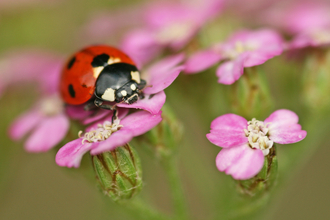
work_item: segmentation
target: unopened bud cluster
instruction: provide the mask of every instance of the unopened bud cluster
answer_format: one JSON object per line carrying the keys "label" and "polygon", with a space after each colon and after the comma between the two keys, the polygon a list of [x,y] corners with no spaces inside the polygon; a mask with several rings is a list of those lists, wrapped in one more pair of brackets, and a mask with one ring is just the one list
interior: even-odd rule
{"label": "unopened bud cluster", "polygon": [[126,145],[115,149],[115,150],[103,153],[92,157],[94,169],[101,188],[105,194],[109,196],[116,201],[125,199],[129,199],[135,195],[141,190],[142,186],[142,170],[139,157],[133,148],[127,144]]}

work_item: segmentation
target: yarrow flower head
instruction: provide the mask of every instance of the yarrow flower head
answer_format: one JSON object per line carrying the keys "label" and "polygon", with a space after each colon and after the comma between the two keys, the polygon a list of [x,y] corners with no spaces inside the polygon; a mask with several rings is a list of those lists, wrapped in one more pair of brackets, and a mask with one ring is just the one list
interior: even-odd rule
{"label": "yarrow flower head", "polygon": [[266,25],[275,27],[288,34],[293,36],[293,40],[286,45],[287,49],[297,49],[307,47],[316,47],[330,44],[330,12],[329,14],[330,6],[329,1],[308,1],[310,0],[302,1],[295,0],[286,3],[286,7],[283,7],[283,4],[277,2],[267,9],[263,10],[263,12],[258,14],[259,16],[257,20]]}
{"label": "yarrow flower head", "polygon": [[168,47],[176,51],[182,48],[187,44],[203,25],[206,22],[215,16],[222,8],[223,0],[211,0],[203,1],[197,0],[199,1],[182,3],[167,1],[154,3],[147,6],[144,14],[145,26],[141,28],[128,33],[122,44],[122,49],[134,58],[134,57],[138,58],[141,63],[146,63],[159,54],[164,48]]}
{"label": "yarrow flower head", "polygon": [[290,44],[291,48],[301,48],[309,46],[316,47],[326,45],[330,45],[330,14],[329,12],[330,8],[330,4],[317,4],[313,3],[308,3],[296,5],[291,10],[287,11],[287,16],[288,30],[293,30],[296,35]]}
{"label": "yarrow flower head", "polygon": [[62,59],[55,55],[48,52],[35,50],[30,50],[26,51],[22,51],[13,56],[9,56],[2,61],[2,71],[6,71],[5,74],[6,78],[1,81],[9,84],[32,82],[36,82],[42,94],[43,94],[32,108],[23,114],[14,121],[10,127],[9,132],[10,137],[14,140],[20,140],[29,133],[31,134],[25,143],[25,149],[30,152],[44,152],[56,146],[65,136],[69,128],[69,118],[64,114],[63,104],[57,92],[59,80],[59,75]]}
{"label": "yarrow flower head", "polygon": [[274,112],[266,119],[263,121],[259,121],[255,119],[248,121],[243,117],[233,114],[229,114],[223,115],[215,119],[211,124],[211,129],[210,133],[206,135],[210,142],[223,148],[218,155],[216,159],[216,165],[219,171],[224,172],[229,175],[238,180],[242,180],[251,178],[260,172],[264,163],[264,157],[268,155],[271,148],[273,147],[274,143],[285,144],[295,143],[302,140],[306,137],[307,132],[301,129],[301,127],[298,123],[298,117],[293,111],[282,109]]}
{"label": "yarrow flower head", "polygon": [[141,135],[154,127],[162,120],[161,115],[161,111],[154,115],[144,111],[140,111],[130,114],[127,117],[128,110],[119,108],[118,111],[119,112],[118,119],[112,121],[112,114],[100,121],[95,123],[87,128],[85,133],[79,132],[79,138],[68,143],[59,150],[56,156],[56,162],[59,166],[74,167],[79,167],[82,156],[89,151],[93,155],[97,155],[101,153],[113,150],[128,143],[133,137]]}
{"label": "yarrow flower head", "polygon": [[11,85],[17,85],[23,83],[30,83],[37,82],[39,86],[47,93],[54,93],[57,89],[58,73],[60,70],[62,62],[62,58],[54,54],[47,51],[36,49],[27,49],[23,50],[17,50],[9,51],[0,57],[0,96],[7,87]]}
{"label": "yarrow flower head", "polygon": [[216,74],[218,78],[218,82],[224,84],[231,84],[238,80],[243,73],[245,67],[250,67],[259,65],[276,56],[281,54],[283,50],[283,41],[280,35],[275,31],[268,29],[261,29],[263,30],[250,31],[246,30],[240,31],[231,36],[226,42],[217,44],[206,50],[198,52],[190,57],[186,62],[185,72],[189,74],[197,73],[206,69],[221,61],[225,61],[216,69]]}

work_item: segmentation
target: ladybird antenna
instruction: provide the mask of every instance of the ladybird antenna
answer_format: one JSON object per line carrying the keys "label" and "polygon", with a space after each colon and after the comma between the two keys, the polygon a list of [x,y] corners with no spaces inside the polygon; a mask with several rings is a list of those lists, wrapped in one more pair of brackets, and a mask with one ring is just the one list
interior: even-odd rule
{"label": "ladybird antenna", "polygon": [[139,91],[143,92],[143,90],[149,87],[153,87],[153,85],[146,85],[145,87],[139,90]]}

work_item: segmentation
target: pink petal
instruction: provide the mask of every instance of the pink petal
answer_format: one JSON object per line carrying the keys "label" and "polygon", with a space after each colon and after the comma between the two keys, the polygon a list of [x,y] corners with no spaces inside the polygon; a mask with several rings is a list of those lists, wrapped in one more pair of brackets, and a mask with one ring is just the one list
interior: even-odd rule
{"label": "pink petal", "polygon": [[239,56],[236,60],[232,61],[228,61],[219,66],[216,72],[217,77],[219,77],[218,82],[219,83],[225,84],[227,85],[232,84],[237,80],[238,80],[243,73],[244,73],[243,69],[243,57],[241,56]]}
{"label": "pink petal", "polygon": [[56,163],[60,166],[73,167],[78,168],[80,165],[81,160],[84,154],[90,150],[98,146],[100,142],[92,143],[87,143],[82,144],[82,138],[79,138],[68,143],[61,148],[56,155]]}
{"label": "pink petal", "polygon": [[165,1],[161,2],[157,2],[150,4],[149,4],[145,10],[145,19],[148,24],[154,28],[164,28],[164,26],[170,25],[175,23],[177,22],[188,21],[194,19],[194,15],[196,14],[193,8],[179,2],[174,2]]}
{"label": "pink petal", "polygon": [[153,58],[161,51],[161,47],[157,42],[152,32],[148,30],[139,30],[137,31],[133,31],[128,34],[124,39],[121,46],[121,49],[130,56],[133,60],[137,62],[139,68],[141,68],[141,66],[149,61]]}
{"label": "pink petal", "polygon": [[89,116],[89,115],[93,114],[93,111],[88,111],[84,110],[85,104],[81,104],[83,105],[66,105],[65,107],[65,111],[68,116],[72,119],[77,120],[82,120]]}
{"label": "pink petal", "polygon": [[13,122],[9,129],[9,134],[12,139],[16,140],[20,139],[35,127],[42,120],[44,116],[42,116],[36,109],[32,109],[22,115]]}
{"label": "pink petal", "polygon": [[65,136],[69,128],[69,121],[64,114],[61,114],[56,116],[50,117],[46,117],[40,122],[31,135],[27,140],[25,144],[25,149],[29,152],[44,152],[56,146]]}
{"label": "pink petal", "polygon": [[140,111],[129,115],[123,119],[120,123],[124,127],[119,130],[111,135],[107,140],[100,142],[99,146],[91,150],[91,154],[94,155],[107,151],[112,150],[118,147],[122,146],[130,141],[134,136],[138,136],[148,131],[154,127],[162,120],[160,111],[156,116],[144,111]]}
{"label": "pink petal", "polygon": [[262,49],[264,50],[259,50],[248,52],[247,51],[247,55],[244,61],[244,67],[250,67],[259,65],[264,63],[275,56],[279,55],[283,52],[284,44],[280,44],[282,45],[273,45],[273,48],[268,47],[269,51],[265,48]]}
{"label": "pink petal", "polygon": [[207,50],[203,51],[200,51],[188,58],[185,64],[185,73],[191,74],[193,73],[197,73],[207,69],[208,68],[212,66],[221,60],[222,56],[218,53],[217,53],[213,50]]}
{"label": "pink petal", "polygon": [[315,43],[311,37],[312,36],[310,36],[306,34],[299,34],[287,45],[289,45],[289,49],[298,49],[306,47],[311,46]]}
{"label": "pink petal", "polygon": [[232,52],[238,53],[236,48],[239,42],[242,46],[250,49],[246,50],[242,50],[245,52],[240,52],[241,54],[245,54],[243,59],[244,67],[249,67],[259,65],[272,58],[275,56],[280,55],[283,51],[284,46],[284,42],[282,38],[278,33],[273,30],[269,29],[263,29],[254,31],[247,30],[243,30],[239,31],[232,35],[230,39],[222,46],[223,50],[234,51]]}
{"label": "pink petal", "polygon": [[259,173],[263,166],[264,162],[264,156],[261,150],[252,149],[247,145],[245,144],[243,145],[226,149],[222,149],[216,158],[216,165],[219,171],[224,172],[228,175],[232,175],[233,179],[242,180],[249,179],[253,177]]}
{"label": "pink petal", "polygon": [[60,83],[61,73],[62,72],[63,60],[55,62],[53,64],[48,66],[46,70],[40,73],[40,74],[37,78],[41,87],[45,93],[50,94],[58,93],[58,91]]}
{"label": "pink petal", "polygon": [[110,114],[112,111],[104,109],[99,109],[93,112],[95,113],[92,115],[91,115],[83,120],[82,119],[82,124],[84,124],[84,125],[92,123],[101,119]]}
{"label": "pink petal", "polygon": [[115,149],[116,148],[124,145],[130,141],[134,136],[131,130],[125,129],[123,128],[118,131],[112,134],[107,140],[99,142],[98,141],[99,145],[91,150],[91,154],[94,155],[96,155],[106,151],[110,151]]}
{"label": "pink petal", "polygon": [[[281,23],[281,26],[284,26],[289,32],[294,33],[300,33],[308,31],[315,29],[325,29],[329,28],[330,24],[330,18],[329,9],[330,9],[328,4],[323,4],[322,2],[312,1],[305,1],[307,2],[298,3],[294,4],[290,7],[285,12],[281,11],[282,13],[281,17],[285,17],[285,22]],[[278,15],[277,18],[278,20]]]}
{"label": "pink petal", "polygon": [[307,133],[306,131],[299,129],[298,128],[298,127],[301,128],[300,124],[295,126],[291,126],[291,128],[285,129],[285,128],[273,130],[270,131],[270,136],[269,138],[276,143],[283,144],[287,144],[294,143],[298,142],[302,140],[306,137]]}
{"label": "pink petal", "polygon": [[152,114],[157,114],[160,110],[164,104],[166,99],[166,96],[164,91],[162,91],[154,95],[145,95],[144,99],[141,99],[136,102],[132,104],[126,104],[124,103],[116,105],[119,107],[128,108],[133,108],[146,110]]}
{"label": "pink petal", "polygon": [[244,118],[240,116],[233,114],[226,114],[219,117],[212,121],[211,125],[211,129],[210,133],[206,135],[210,142],[216,145],[224,148],[228,148],[238,146],[248,141],[247,137],[245,137],[244,131],[247,127],[247,120]]}
{"label": "pink petal", "polygon": [[146,71],[148,75],[145,78],[145,79],[150,87],[146,87],[143,92],[146,94],[155,94],[163,90],[169,86],[178,76],[179,74],[184,68],[183,66],[178,66],[178,64],[182,62],[184,58],[184,54],[180,54],[174,56],[168,57],[155,64],[152,66],[147,70]]}
{"label": "pink petal", "polygon": [[151,114],[148,112],[142,111],[138,111],[125,117],[120,123],[120,124],[124,126],[125,129],[128,129],[132,131],[134,136],[138,136],[150,130],[154,127],[159,123],[160,123],[162,119],[161,116],[161,111],[160,111],[156,114]]}
{"label": "pink petal", "polygon": [[306,137],[307,133],[306,131],[302,130],[301,131],[301,127],[298,123],[299,118],[298,117],[295,113],[289,110],[283,109],[274,112],[263,122],[268,123],[270,123],[269,128],[270,139],[274,141],[275,143],[284,144],[288,144],[297,142],[302,140]]}
{"label": "pink petal", "polygon": [[[97,129],[99,124],[103,124],[106,121],[110,122],[112,121],[113,111],[106,110],[109,112],[107,117],[106,117],[101,120],[95,122],[86,128],[86,132],[88,132],[92,130],[96,130]],[[118,110],[118,117],[120,120],[122,119],[128,114],[129,110],[125,108],[120,108],[116,109]]]}
{"label": "pink petal", "polygon": [[58,89],[57,80],[51,81],[52,80],[58,78],[60,73],[59,69],[63,62],[62,58],[54,54],[47,51],[40,50],[34,49],[26,49],[22,50],[13,50],[5,54],[1,60],[3,65],[1,67],[0,74],[5,78],[1,80],[6,82],[5,84],[22,83],[30,82],[35,81],[41,82],[41,87],[47,92],[54,92],[54,88]]}
{"label": "pink petal", "polygon": [[248,52],[246,53],[249,54],[245,57],[244,61],[244,65],[245,67],[249,67],[258,65],[262,64],[269,59],[273,58],[275,56],[280,55],[283,51],[284,46],[284,42],[282,38],[278,33],[273,30],[269,29],[263,29],[255,31],[250,31],[246,40],[246,44],[251,45],[258,45],[255,49]]}
{"label": "pink petal", "polygon": [[292,125],[297,124],[299,119],[297,115],[292,111],[285,109],[281,109],[272,113],[269,117],[264,120],[265,123],[271,123],[269,127],[270,129],[274,129],[280,127],[288,126]]}

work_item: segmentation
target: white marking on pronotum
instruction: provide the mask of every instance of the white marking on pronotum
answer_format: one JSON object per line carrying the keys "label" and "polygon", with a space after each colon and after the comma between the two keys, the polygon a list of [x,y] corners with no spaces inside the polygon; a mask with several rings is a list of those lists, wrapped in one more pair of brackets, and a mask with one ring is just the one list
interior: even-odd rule
{"label": "white marking on pronotum", "polygon": [[131,75],[132,79],[138,83],[140,83],[140,75],[138,71],[131,71]]}
{"label": "white marking on pronotum", "polygon": [[127,94],[128,93],[124,90],[120,92],[122,93],[121,94],[125,97]]}
{"label": "white marking on pronotum", "polygon": [[135,89],[136,91],[136,87],[135,84],[131,84],[130,88],[134,91]]}
{"label": "white marking on pronotum", "polygon": [[97,79],[99,75],[104,68],[103,66],[99,66],[101,67],[97,67],[93,68],[93,75],[95,79]]}
{"label": "white marking on pronotum", "polygon": [[120,62],[122,60],[120,58],[116,58],[110,57],[107,63],[110,65],[111,64]]}
{"label": "white marking on pronotum", "polygon": [[104,93],[101,98],[104,100],[110,101],[112,101],[110,102],[115,101],[115,90],[111,89],[113,88],[108,88]]}

